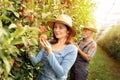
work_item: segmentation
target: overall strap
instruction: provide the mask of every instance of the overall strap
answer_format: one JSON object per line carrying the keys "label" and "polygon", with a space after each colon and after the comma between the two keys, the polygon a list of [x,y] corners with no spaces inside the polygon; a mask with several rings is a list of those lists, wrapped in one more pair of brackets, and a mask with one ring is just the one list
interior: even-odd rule
{"label": "overall strap", "polygon": [[91,41],[85,45],[82,49],[82,51],[89,45],[94,42],[92,41]]}

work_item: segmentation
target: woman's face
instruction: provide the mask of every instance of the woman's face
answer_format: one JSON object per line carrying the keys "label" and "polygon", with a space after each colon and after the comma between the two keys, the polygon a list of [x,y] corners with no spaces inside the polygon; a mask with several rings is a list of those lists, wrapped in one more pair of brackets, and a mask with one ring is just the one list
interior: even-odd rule
{"label": "woman's face", "polygon": [[68,36],[68,32],[67,27],[63,24],[59,22],[56,22],[54,26],[53,30],[55,37],[59,39],[64,38],[66,38]]}

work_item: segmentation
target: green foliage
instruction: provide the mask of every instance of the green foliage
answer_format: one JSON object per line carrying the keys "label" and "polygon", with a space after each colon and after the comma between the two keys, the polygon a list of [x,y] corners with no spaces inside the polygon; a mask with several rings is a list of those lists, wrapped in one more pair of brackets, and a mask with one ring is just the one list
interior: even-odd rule
{"label": "green foliage", "polygon": [[[29,78],[32,78],[33,76],[31,77],[30,74],[35,69],[37,68],[33,68],[33,67],[27,59],[26,54],[26,50],[28,42],[29,42],[30,47],[30,51],[33,53],[37,53],[39,48],[37,38],[38,38],[38,34],[40,33],[39,29],[34,27],[30,27],[24,26],[26,27],[17,27],[19,28],[15,27],[13,32],[10,32],[11,29],[6,29],[2,27],[0,28],[1,32],[0,37],[2,38],[0,42],[0,64],[4,64],[0,66],[1,72],[0,71],[1,76],[4,75],[6,79],[8,76],[8,78],[13,77],[13,80],[15,76],[15,79],[19,79],[21,77],[21,80],[25,80],[27,79],[22,79],[26,77],[27,78],[26,76],[30,76]],[[19,71],[15,73],[12,73],[16,71],[15,68],[23,72],[19,72]],[[22,77],[21,76],[20,74],[23,74]],[[29,69],[29,74],[28,72]],[[9,73],[9,77],[8,75]],[[19,74],[16,74],[17,73]]]}
{"label": "green foliage", "polygon": [[82,34],[80,25],[83,25],[87,23],[87,22],[91,22],[94,26],[95,24],[95,20],[93,16],[94,8],[95,8],[95,4],[91,2],[93,1],[91,0],[76,0],[78,1],[74,1],[72,5],[73,5],[71,11],[71,16],[73,17],[73,21],[74,27],[77,31],[77,35],[76,36],[77,40],[81,37],[81,33]]}
{"label": "green foliage", "polygon": [[40,33],[41,35],[41,29],[40,31],[39,27],[44,25],[47,29],[46,35],[50,38],[51,34],[49,27],[46,24],[47,21],[51,19],[54,19],[58,14],[65,13],[71,16],[73,20],[73,27],[76,29],[77,33],[75,40],[79,39],[81,36],[81,31],[80,24],[84,24],[87,22],[94,22],[94,19],[92,14],[94,9],[95,4],[92,3],[92,0],[59,0],[61,1],[57,0],[0,0],[0,45],[0,79],[11,80],[33,80],[37,77],[38,73],[42,73],[42,69],[40,68],[42,65],[42,63],[39,64],[35,66],[32,66],[26,54],[27,54],[27,50],[29,47],[30,52],[34,54],[32,55],[36,55],[40,49],[41,47],[39,44],[38,40]]}
{"label": "green foliage", "polygon": [[98,44],[105,50],[106,50],[108,54],[112,56],[114,58],[118,60],[120,60],[120,36],[119,38],[120,34],[119,29],[120,29],[120,25],[116,25],[112,27],[103,37],[98,40]]}

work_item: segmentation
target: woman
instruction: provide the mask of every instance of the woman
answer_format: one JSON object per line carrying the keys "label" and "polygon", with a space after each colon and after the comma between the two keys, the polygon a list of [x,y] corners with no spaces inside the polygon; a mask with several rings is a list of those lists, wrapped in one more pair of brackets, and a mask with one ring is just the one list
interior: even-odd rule
{"label": "woman", "polygon": [[63,15],[59,15],[56,19],[57,20],[52,20],[47,22],[47,24],[48,24],[51,29],[52,27],[53,33],[53,39],[49,42],[41,37],[40,40],[40,44],[41,44],[43,48],[40,51],[36,57],[35,57],[31,55],[28,56],[30,56],[30,60],[36,64],[41,61],[45,62],[43,67],[44,71],[42,75],[37,79],[42,80],[67,80],[67,76],[69,71],[71,67],[74,63],[76,59],[77,55],[77,48],[72,43],[72,37],[75,36],[75,30],[73,30],[72,25],[72,20],[68,15],[62,14]]}

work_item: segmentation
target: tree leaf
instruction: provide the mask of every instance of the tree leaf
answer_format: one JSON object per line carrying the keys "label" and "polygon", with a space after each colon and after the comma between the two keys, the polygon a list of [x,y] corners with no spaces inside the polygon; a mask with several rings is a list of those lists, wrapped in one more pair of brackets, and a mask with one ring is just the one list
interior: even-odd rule
{"label": "tree leaf", "polygon": [[27,47],[28,41],[28,39],[24,37],[22,37],[23,42],[26,47]]}
{"label": "tree leaf", "polygon": [[9,21],[13,21],[11,19],[7,17],[2,15],[1,17],[0,15],[0,19],[8,20]]}
{"label": "tree leaf", "polygon": [[26,28],[24,27],[20,27],[16,28],[15,32],[11,34],[11,36],[17,38],[24,34],[26,30]]}
{"label": "tree leaf", "polygon": [[14,15],[18,18],[19,18],[19,13],[18,13],[14,11],[13,10]]}
{"label": "tree leaf", "polygon": [[12,28],[16,28],[16,26],[13,22],[12,24],[10,24],[8,28],[11,29]]}
{"label": "tree leaf", "polygon": [[19,51],[16,47],[11,45],[8,49],[9,51],[9,53],[14,54],[15,53],[19,53]]}
{"label": "tree leaf", "polygon": [[0,28],[0,39],[1,37],[0,42],[4,40],[5,36],[8,36],[9,35],[7,31],[3,28]]}
{"label": "tree leaf", "polygon": [[37,45],[38,45],[38,40],[34,38],[32,38],[31,41],[32,44]]}
{"label": "tree leaf", "polygon": [[11,69],[11,65],[9,61],[9,59],[7,59],[7,57],[2,54],[0,54],[1,57],[4,63],[5,72],[4,70],[5,74],[6,77],[9,73]]}
{"label": "tree leaf", "polygon": [[13,44],[14,45],[23,43],[22,39],[20,38],[15,38],[14,41],[13,39],[11,44]]}
{"label": "tree leaf", "polygon": [[2,26],[2,21],[0,19],[0,29]]}
{"label": "tree leaf", "polygon": [[46,13],[42,13],[42,19],[46,18],[48,16],[52,13],[48,12]]}

